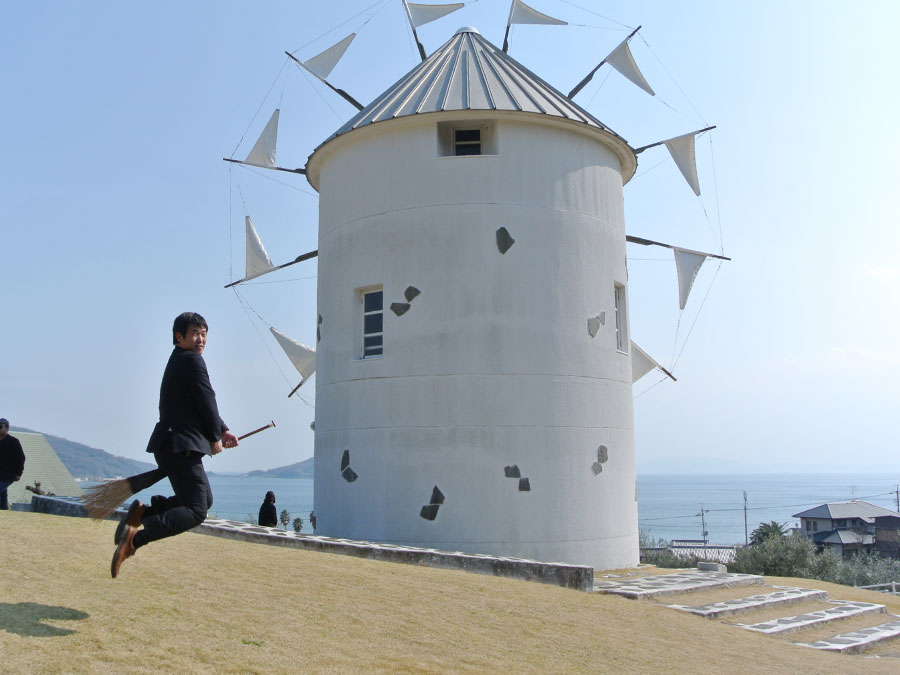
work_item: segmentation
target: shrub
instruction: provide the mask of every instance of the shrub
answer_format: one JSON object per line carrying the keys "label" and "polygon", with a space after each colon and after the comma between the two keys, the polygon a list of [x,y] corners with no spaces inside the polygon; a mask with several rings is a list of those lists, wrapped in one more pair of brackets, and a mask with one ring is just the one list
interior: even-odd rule
{"label": "shrub", "polygon": [[750,574],[781,576],[810,577],[811,573],[816,567],[816,553],[815,546],[811,540],[800,536],[783,537],[779,536],[770,536],[751,546],[742,548],[737,550],[734,563],[729,566],[729,571]]}

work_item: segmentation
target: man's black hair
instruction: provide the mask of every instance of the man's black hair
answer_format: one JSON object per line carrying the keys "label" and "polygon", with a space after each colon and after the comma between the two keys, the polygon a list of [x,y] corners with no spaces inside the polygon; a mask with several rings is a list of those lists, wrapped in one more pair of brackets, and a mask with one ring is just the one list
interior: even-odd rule
{"label": "man's black hair", "polygon": [[193,312],[184,312],[176,317],[173,324],[173,344],[177,345],[178,341],[175,334],[179,332],[182,336],[186,336],[189,326],[195,325],[208,330],[208,325],[204,317],[197,313]]}

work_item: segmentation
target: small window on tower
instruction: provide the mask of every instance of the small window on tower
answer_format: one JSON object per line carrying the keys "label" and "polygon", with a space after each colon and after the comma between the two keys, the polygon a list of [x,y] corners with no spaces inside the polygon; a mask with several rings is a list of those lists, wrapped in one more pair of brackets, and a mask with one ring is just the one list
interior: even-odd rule
{"label": "small window on tower", "polygon": [[361,358],[364,359],[383,356],[383,289],[379,287],[359,291],[362,313],[362,333]]}
{"label": "small window on tower", "polygon": [[454,152],[455,156],[462,156],[481,155],[481,129],[455,129]]}
{"label": "small window on tower", "polygon": [[492,156],[497,155],[498,151],[498,142],[496,125],[493,121],[485,120],[458,120],[437,123],[437,142],[438,157]]}
{"label": "small window on tower", "polygon": [[626,294],[624,285],[616,283],[614,287],[615,318],[616,340],[617,351],[624,353],[629,353],[628,322],[626,303]]}

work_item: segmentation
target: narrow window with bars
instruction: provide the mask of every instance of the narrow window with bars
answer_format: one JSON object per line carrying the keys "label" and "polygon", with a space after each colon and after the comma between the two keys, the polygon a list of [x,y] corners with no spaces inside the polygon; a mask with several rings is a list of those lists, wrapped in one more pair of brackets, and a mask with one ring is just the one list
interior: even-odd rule
{"label": "narrow window with bars", "polygon": [[362,310],[362,342],[361,359],[383,356],[383,288],[360,291],[360,295]]}
{"label": "narrow window with bars", "polygon": [[618,351],[624,353],[629,353],[628,323],[627,319],[626,294],[624,285],[616,283],[614,287],[615,320],[616,338],[616,346]]}

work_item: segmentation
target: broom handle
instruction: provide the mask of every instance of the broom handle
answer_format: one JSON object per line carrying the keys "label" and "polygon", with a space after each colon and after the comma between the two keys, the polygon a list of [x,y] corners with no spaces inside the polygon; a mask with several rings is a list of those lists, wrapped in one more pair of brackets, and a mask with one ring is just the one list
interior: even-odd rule
{"label": "broom handle", "polygon": [[270,421],[270,423],[266,425],[247,433],[242,435],[238,437],[238,440],[242,440],[248,437],[256,434],[269,428],[276,427],[274,421]]}
{"label": "broom handle", "polygon": [[[165,471],[159,468],[127,478],[132,489],[132,494],[139,492],[153,485],[163,479],[166,475]],[[248,437],[275,426],[274,420],[269,422],[271,423],[238,437],[238,440],[242,440]]]}

